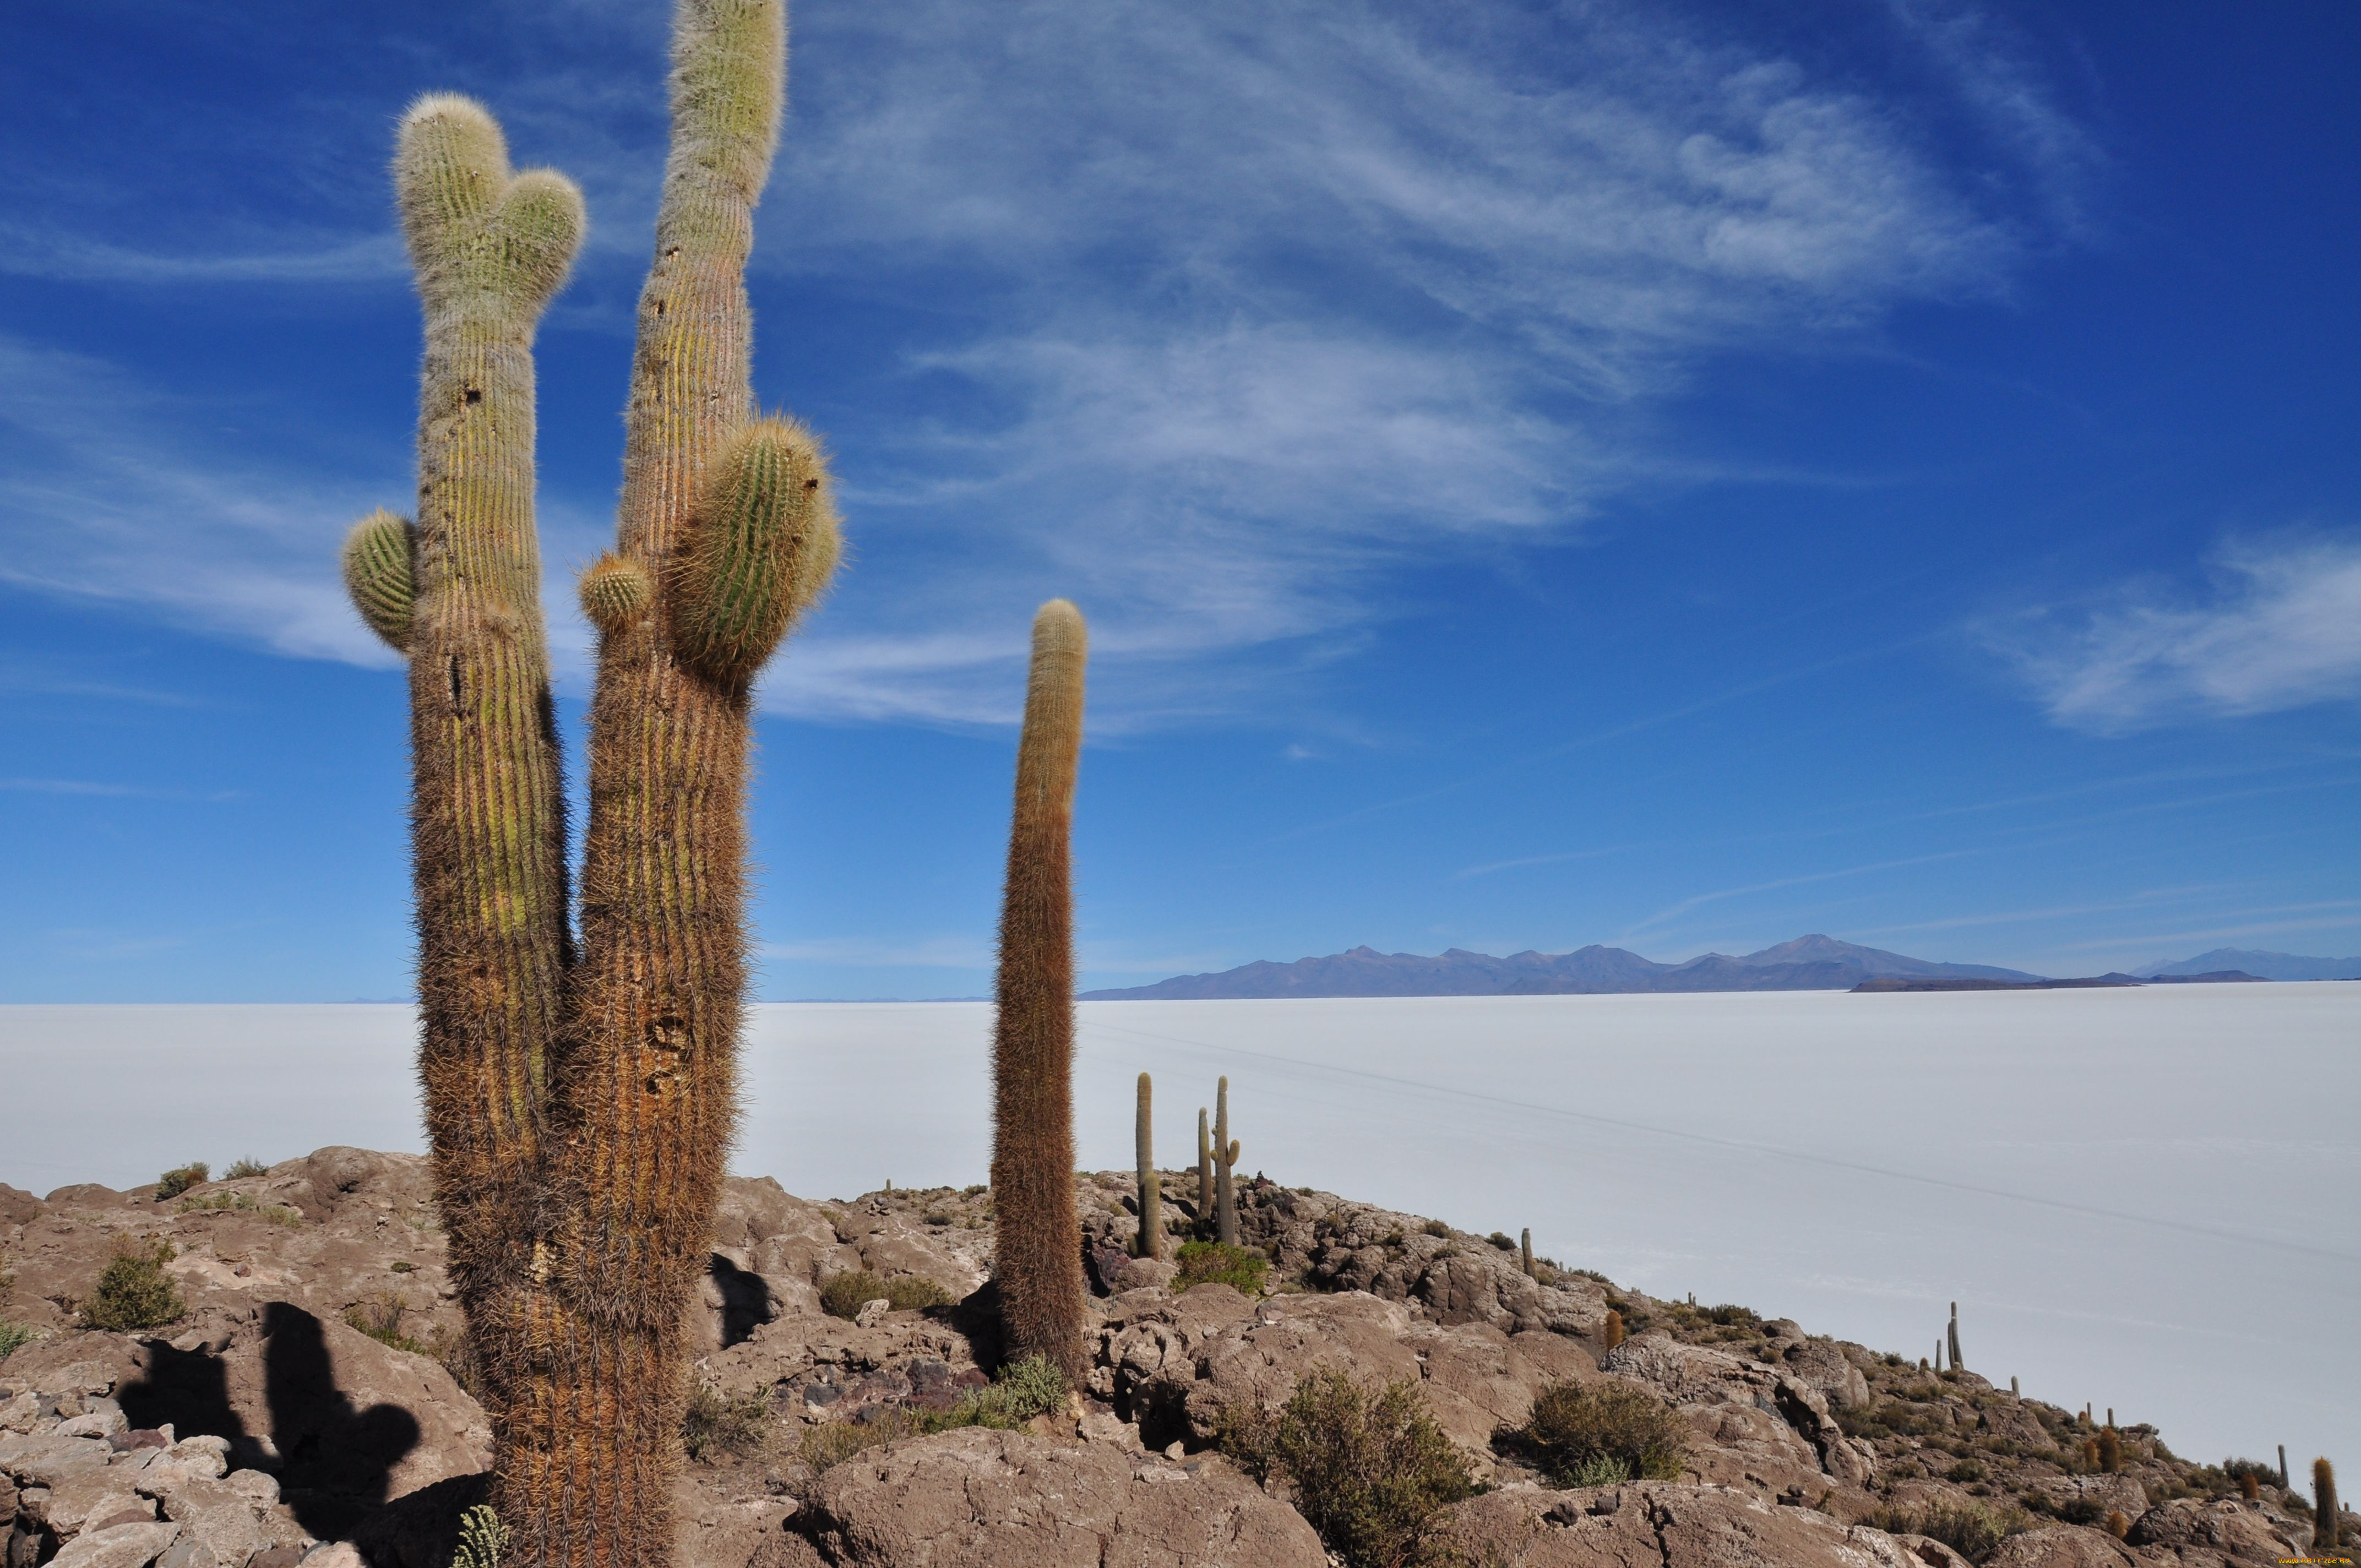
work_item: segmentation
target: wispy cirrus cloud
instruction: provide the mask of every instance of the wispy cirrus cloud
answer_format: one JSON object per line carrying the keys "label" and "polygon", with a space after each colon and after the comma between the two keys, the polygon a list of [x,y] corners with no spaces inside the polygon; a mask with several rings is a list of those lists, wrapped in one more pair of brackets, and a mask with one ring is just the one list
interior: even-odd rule
{"label": "wispy cirrus cloud", "polygon": [[2233,541],[2221,549],[2205,589],[2194,592],[2146,584],[2125,585],[2094,606],[2032,611],[1982,627],[1984,641],[2009,663],[2059,725],[2113,734],[2176,721],[2250,715],[2361,697],[2361,536],[2298,533]]}
{"label": "wispy cirrus cloud", "polygon": [[[1094,704],[1115,727],[1170,723],[1267,699],[1276,683],[1338,658],[1418,593],[1402,564],[1565,536],[1618,491],[1685,482],[1656,421],[1706,354],[1818,351],[1850,342],[1901,303],[1995,297],[2063,222],[2055,194],[2089,178],[2085,142],[1989,21],[1903,5],[1891,25],[1949,86],[1931,107],[1640,4],[1465,7],[1428,14],[1347,0],[1295,7],[1030,0],[998,7],[919,0],[888,8],[818,3],[797,10],[794,118],[762,217],[754,280],[766,389],[792,360],[797,306],[886,312],[901,334],[827,414],[844,473],[857,568],[763,694],[771,710],[859,721],[1004,722],[1027,610],[1052,592],[1075,595],[1093,618]],[[0,502],[54,521],[102,494],[93,540],[73,555],[74,589],[143,601],[303,657],[378,658],[342,609],[324,541],[228,494],[254,475],[209,474],[200,443],[134,486],[100,439],[48,425],[47,479]],[[622,331],[662,148],[646,27],[590,10],[556,57],[489,93],[525,161],[547,158],[581,180],[593,201],[592,250],[554,323]],[[18,249],[19,270],[129,284],[398,282],[399,247],[348,181],[292,158],[274,188],[319,187],[357,228],[224,236],[164,251],[107,229]],[[274,490],[286,515],[342,517],[389,494],[385,475],[320,464]],[[321,102],[322,125],[379,158],[384,127]],[[584,513],[609,474],[553,475],[550,491]],[[180,527],[188,502],[238,548],[200,552]],[[1968,156],[1927,123],[1945,114],[1970,127]],[[251,127],[225,130],[255,157],[272,144]]]}

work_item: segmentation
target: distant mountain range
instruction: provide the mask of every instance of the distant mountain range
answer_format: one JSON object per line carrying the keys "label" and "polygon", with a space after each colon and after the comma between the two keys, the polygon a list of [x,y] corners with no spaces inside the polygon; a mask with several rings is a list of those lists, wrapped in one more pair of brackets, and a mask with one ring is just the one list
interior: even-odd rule
{"label": "distant mountain range", "polygon": [[1815,933],[1742,957],[1709,953],[1678,964],[1659,963],[1624,949],[1595,945],[1558,956],[1529,950],[1503,958],[1455,948],[1436,956],[1382,954],[1366,946],[1341,953],[1281,963],[1257,961],[1224,972],[1175,977],[1151,985],[1083,992],[1082,1000],[1169,1000],[1847,990],[1872,976],[2034,982],[2042,977],[1997,967],[1941,963],[1852,944]]}
{"label": "distant mountain range", "polygon": [[2338,959],[2307,957],[2274,952],[2224,948],[2213,949],[2184,960],[2154,964],[2136,972],[2142,978],[2164,978],[2221,970],[2237,970],[2272,981],[2361,980],[2361,957]]}

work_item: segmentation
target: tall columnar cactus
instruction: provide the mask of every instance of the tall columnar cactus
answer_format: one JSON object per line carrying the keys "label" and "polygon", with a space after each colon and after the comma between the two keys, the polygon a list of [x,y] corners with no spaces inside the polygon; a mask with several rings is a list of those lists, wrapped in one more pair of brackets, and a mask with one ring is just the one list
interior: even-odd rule
{"label": "tall columnar cactus", "polygon": [[996,1263],[1008,1359],[1044,1355],[1079,1387],[1085,1372],[1082,1334],[1085,1295],[1075,1192],[1071,1080],[1074,1028],[1070,830],[1081,740],[1087,638],[1082,617],[1070,602],[1053,599],[1038,611],[1019,751],[1000,932],[994,1054],[994,1142],[992,1166]]}
{"label": "tall columnar cactus", "polygon": [[1197,1141],[1197,1196],[1196,1204],[1200,1234],[1211,1217],[1213,1206],[1213,1169],[1207,1110],[1201,1106],[1198,1114]]}
{"label": "tall columnar cactus", "polygon": [[1520,1243],[1521,1266],[1522,1273],[1529,1277],[1535,1277],[1535,1269],[1530,1227],[1521,1229]]}
{"label": "tall columnar cactus", "polygon": [[2312,1468],[2313,1485],[2315,1496],[2314,1516],[2315,1523],[2314,1548],[2334,1547],[2341,1543],[2340,1503],[2337,1495],[2334,1470],[2330,1461],[2323,1456],[2315,1458]]}
{"label": "tall columnar cactus", "polygon": [[1950,1312],[1947,1336],[1949,1355],[1952,1371],[1963,1370],[1961,1354],[1958,1304],[1954,1300],[1950,1305]]}
{"label": "tall columnar cactus", "polygon": [[584,223],[578,194],[557,174],[511,172],[500,128],[480,106],[449,95],[423,98],[404,116],[393,172],[425,321],[416,524],[379,511],[353,530],[343,562],[357,609],[410,663],[423,1075],[435,1189],[495,1436],[496,1502],[518,1568],[657,1568],[672,1552],[671,1488],[686,1365],[681,1325],[709,1234],[735,1110],[734,1054],[742,995],[743,802],[751,678],[833,568],[839,537],[820,449],[799,424],[756,418],[748,373],[750,324],[741,276],[784,96],[785,17],[776,0],[680,0],[675,12],[672,146],[640,320],[617,546],[584,576],[581,598],[599,633],[579,945],[568,927],[566,834],[533,517],[533,325],[567,269]]}
{"label": "tall columnar cactus", "polygon": [[1225,1075],[1218,1080],[1216,1107],[1212,1149],[1214,1176],[1216,1223],[1216,1238],[1223,1245],[1237,1245],[1237,1234],[1233,1169],[1242,1151],[1239,1143],[1230,1138],[1227,1105],[1227,1082]]}
{"label": "tall columnar cactus", "polygon": [[1150,1074],[1142,1071],[1137,1080],[1135,1136],[1139,1229],[1136,1252],[1141,1258],[1159,1259],[1162,1252],[1161,1180],[1154,1165],[1152,1126],[1152,1083]]}

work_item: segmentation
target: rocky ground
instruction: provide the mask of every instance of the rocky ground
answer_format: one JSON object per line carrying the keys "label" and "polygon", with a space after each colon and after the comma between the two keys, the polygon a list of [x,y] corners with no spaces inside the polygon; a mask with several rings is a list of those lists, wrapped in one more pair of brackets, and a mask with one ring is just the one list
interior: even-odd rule
{"label": "rocky ground", "polygon": [[[685,1568],[1321,1568],[1331,1559],[1280,1486],[1258,1487],[1213,1445],[1224,1409],[1282,1402],[1306,1371],[1336,1366],[1373,1381],[1411,1379],[1485,1487],[1454,1510],[1441,1539],[1473,1568],[1954,1565],[1958,1519],[1995,1521],[2014,1533],[1970,1547],[1996,1568],[2275,1563],[2309,1549],[2313,1525],[2300,1496],[2266,1484],[2250,1501],[2223,1471],[2177,1459],[2150,1427],[2125,1425],[2114,1471],[2092,1459],[2098,1433],[2076,1413],[1737,1310],[1662,1301],[1552,1266],[1528,1276],[1506,1240],[1257,1179],[1241,1191],[1241,1237],[1270,1256],[1271,1291],[1253,1299],[1220,1283],[1173,1292],[1171,1266],[1130,1259],[1131,1178],[1106,1174],[1082,1183],[1097,1353],[1082,1398],[1017,1431],[971,1428],[897,1440],[816,1470],[830,1435],[951,1405],[998,1365],[988,1283],[991,1197],[980,1186],[807,1202],[764,1179],[730,1183],[698,1317],[701,1441],[678,1486]],[[0,1362],[0,1524],[8,1568],[442,1568],[489,1452],[485,1417],[463,1387],[466,1352],[420,1158],[332,1147],[247,1179],[199,1184],[174,1199],[82,1185],[38,1198],[0,1186],[0,1321],[39,1334]],[[1688,1423],[1691,1454],[1680,1479],[1555,1491],[1508,1440],[1546,1383],[1606,1379],[1653,1389]],[[187,1312],[166,1328],[126,1335],[77,1328],[77,1309],[121,1244],[163,1238]],[[856,1269],[938,1285],[950,1305],[828,1316],[819,1287]],[[1193,1186],[1171,1177],[1164,1201],[1175,1231],[1191,1223]],[[1610,1310],[1631,1337],[1609,1348]]]}

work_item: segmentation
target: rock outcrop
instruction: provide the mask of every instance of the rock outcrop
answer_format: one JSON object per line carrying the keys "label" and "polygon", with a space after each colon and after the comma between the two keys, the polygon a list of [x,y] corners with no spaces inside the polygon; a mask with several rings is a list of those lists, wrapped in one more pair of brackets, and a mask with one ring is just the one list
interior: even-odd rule
{"label": "rock outcrop", "polygon": [[[2121,1473],[2092,1473],[2081,1420],[2063,1410],[1729,1307],[1702,1310],[1545,1266],[1530,1277],[1505,1240],[1257,1179],[1238,1189],[1241,1238],[1269,1258],[1273,1293],[1252,1299],[1219,1283],[1176,1290],[1173,1264],[1129,1258],[1137,1203],[1130,1172],[1082,1179],[1085,1262],[1094,1286],[1092,1365],[1071,1405],[1013,1431],[971,1428],[907,1436],[987,1387],[1001,1356],[990,1280],[991,1198],[981,1187],[806,1201],[763,1179],[730,1182],[694,1332],[699,1377],[729,1420],[707,1433],[677,1488],[685,1568],[1316,1567],[1332,1560],[1281,1488],[1260,1489],[1214,1450],[1225,1411],[1279,1406],[1312,1371],[1410,1383],[1488,1491],[1454,1508],[1440,1528],[1470,1560],[1511,1568],[1707,1568],[1737,1563],[1960,1568],[1961,1544],[1997,1568],[2270,1564],[2308,1546],[2311,1523],[2275,1486],[2246,1504],[2220,1475],[2170,1458],[2149,1428],[2125,1428]],[[419,1157],[331,1147],[248,1179],[202,1184],[172,1201],[86,1184],[38,1197],[0,1187],[1,1318],[41,1336],[0,1363],[0,1568],[443,1568],[490,1453]],[[1513,1440],[1543,1387],[1564,1381],[1646,1389],[1681,1415],[1691,1439],[1680,1478],[1557,1491]],[[186,1312],[145,1334],[79,1330],[75,1310],[118,1246],[161,1241]],[[932,1285],[954,1304],[910,1311],[873,1299],[852,1320],[822,1311],[822,1288],[851,1271]],[[1194,1225],[1193,1187],[1172,1175],[1163,1202],[1177,1234]],[[1611,1308],[1631,1336],[1610,1350],[1600,1332]]]}

